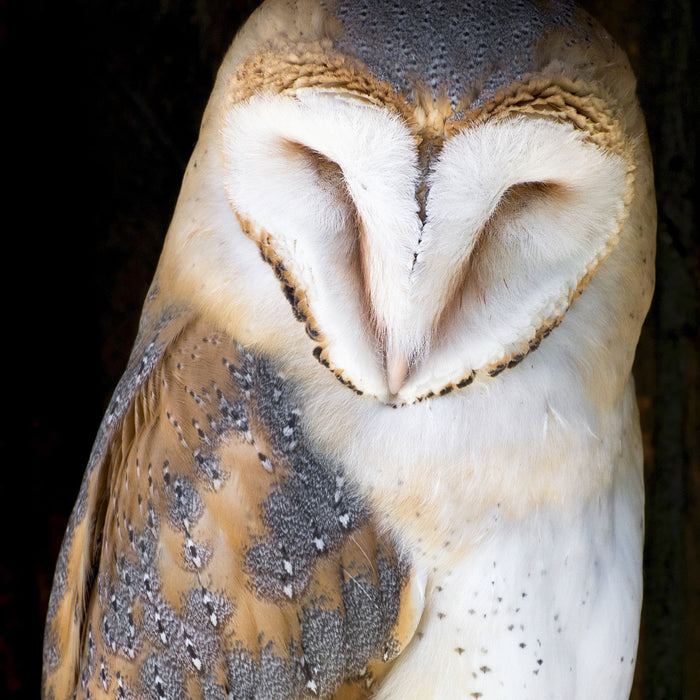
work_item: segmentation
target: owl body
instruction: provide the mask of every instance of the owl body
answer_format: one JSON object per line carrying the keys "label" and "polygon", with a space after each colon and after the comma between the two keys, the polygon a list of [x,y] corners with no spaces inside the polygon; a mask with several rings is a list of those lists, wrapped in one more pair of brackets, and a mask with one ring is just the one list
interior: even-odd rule
{"label": "owl body", "polygon": [[644,127],[627,61],[605,32],[571,4],[488,3],[335,3],[266,1],[239,32],[219,72],[146,304],[132,357],[100,430],[59,558],[45,636],[44,691],[47,697],[423,698],[480,697],[622,698],[628,695],[635,662],[642,584],[643,495],[641,440],[630,367],[653,287],[654,227],[653,184]]}

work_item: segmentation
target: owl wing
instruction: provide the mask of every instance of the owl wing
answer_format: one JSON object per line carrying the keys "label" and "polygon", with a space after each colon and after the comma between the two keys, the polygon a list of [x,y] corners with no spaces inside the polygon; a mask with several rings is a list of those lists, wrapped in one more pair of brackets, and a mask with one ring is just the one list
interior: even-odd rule
{"label": "owl wing", "polygon": [[44,692],[47,697],[96,697],[213,698],[225,693],[237,698],[364,697],[412,636],[422,609],[422,586],[390,537],[380,531],[370,509],[346,481],[339,465],[314,453],[303,434],[303,418],[295,401],[294,388],[276,372],[272,363],[241,348],[232,339],[199,321],[165,315],[151,334],[141,332],[142,340],[108,410],[66,535],[55,578],[46,631]]}

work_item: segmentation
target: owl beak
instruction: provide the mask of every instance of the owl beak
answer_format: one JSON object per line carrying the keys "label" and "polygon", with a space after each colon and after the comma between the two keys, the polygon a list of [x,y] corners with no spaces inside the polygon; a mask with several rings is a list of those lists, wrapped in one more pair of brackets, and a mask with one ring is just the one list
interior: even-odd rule
{"label": "owl beak", "polygon": [[406,380],[408,372],[408,359],[405,355],[398,353],[392,353],[388,350],[385,357],[386,378],[388,390],[391,395],[396,395],[404,384]]}

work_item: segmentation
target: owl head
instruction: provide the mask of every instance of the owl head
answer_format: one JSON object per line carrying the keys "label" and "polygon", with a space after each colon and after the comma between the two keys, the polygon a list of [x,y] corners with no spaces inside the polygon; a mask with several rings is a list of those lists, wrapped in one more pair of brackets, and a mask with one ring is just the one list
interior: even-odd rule
{"label": "owl head", "polygon": [[570,2],[403,2],[267,0],[253,14],[234,41],[220,69],[189,166],[149,301],[150,307],[185,306],[212,319],[245,345],[277,357],[286,373],[326,382],[334,376],[349,392],[390,405],[410,404],[498,380],[539,349],[555,342],[591,372],[604,366],[610,380],[627,375],[652,290],[654,216],[651,168],[643,120],[634,94],[635,82],[625,56],[602,28]]}

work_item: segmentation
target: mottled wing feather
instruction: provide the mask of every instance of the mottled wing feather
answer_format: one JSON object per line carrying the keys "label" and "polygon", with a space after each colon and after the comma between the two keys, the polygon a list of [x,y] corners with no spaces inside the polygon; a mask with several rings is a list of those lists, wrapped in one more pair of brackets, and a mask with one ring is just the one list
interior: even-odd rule
{"label": "mottled wing feather", "polygon": [[176,310],[160,310],[154,314],[144,313],[139,335],[133,349],[127,368],[113,395],[97,435],[77,499],[67,526],[57,564],[48,608],[44,642],[42,689],[47,698],[73,697],[79,670],[79,655],[85,632],[84,622],[86,605],[97,570],[106,499],[111,475],[109,464],[114,461],[113,449],[123,441],[120,435],[124,416],[131,404],[132,399],[152,370],[161,360],[163,352],[182,327],[182,320]]}
{"label": "mottled wing feather", "polygon": [[[172,340],[136,390],[104,452],[102,467],[91,472],[87,510],[69,543],[63,597],[50,626],[60,656],[67,638],[80,656],[78,676],[63,661],[48,672],[46,692],[62,698],[77,680],[77,697],[215,698],[365,697],[412,635],[420,613],[410,569],[389,537],[380,535],[368,507],[346,481],[341,466],[312,452],[303,433],[303,417],[296,405],[294,391],[266,360],[244,350],[222,333],[213,333],[202,324],[191,323]],[[84,615],[80,607],[70,616],[71,602],[89,596]],[[74,566],[76,555],[93,560],[93,566]]]}

